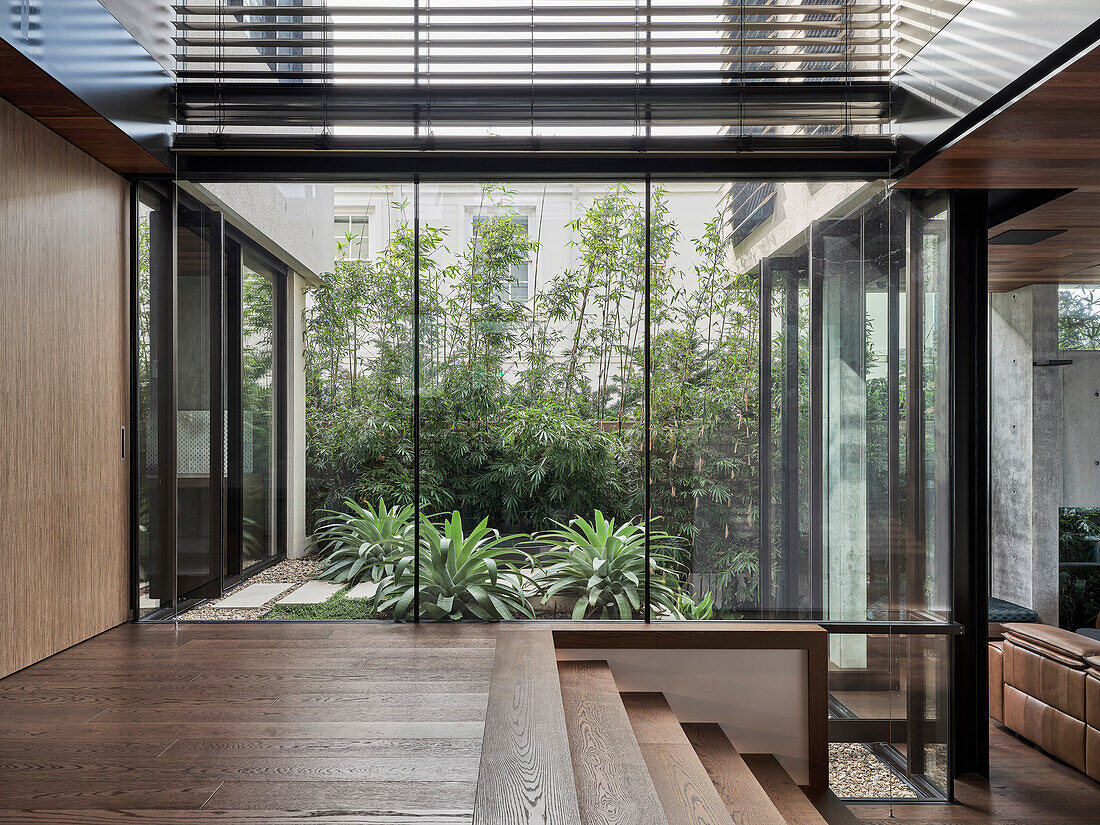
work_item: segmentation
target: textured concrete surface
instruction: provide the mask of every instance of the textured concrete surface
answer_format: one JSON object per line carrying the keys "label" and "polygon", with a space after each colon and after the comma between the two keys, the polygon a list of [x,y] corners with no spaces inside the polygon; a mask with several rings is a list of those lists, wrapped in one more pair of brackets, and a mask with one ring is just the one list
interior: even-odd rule
{"label": "textured concrete surface", "polygon": [[1057,295],[1053,285],[1040,285],[991,296],[990,493],[991,497],[992,595],[1037,610],[1043,622],[1057,624],[1058,509],[1061,497],[1062,412],[1061,407],[1061,367],[1034,367],[1035,362],[1057,358]]}
{"label": "textured concrete surface", "polygon": [[1073,365],[1062,369],[1063,387],[1064,433],[1062,491],[1062,505],[1066,507],[1100,507],[1100,352],[1085,352],[1075,351],[1063,353],[1063,357],[1073,359]]}

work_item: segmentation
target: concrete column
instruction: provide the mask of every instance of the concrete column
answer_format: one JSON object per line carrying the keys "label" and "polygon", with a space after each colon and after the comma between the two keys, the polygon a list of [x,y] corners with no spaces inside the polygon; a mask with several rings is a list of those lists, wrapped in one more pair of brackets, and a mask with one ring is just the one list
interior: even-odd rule
{"label": "concrete column", "polygon": [[1037,367],[1033,364],[1057,357],[1057,288],[1053,285],[1033,285],[1012,292],[992,295],[990,319],[990,376],[991,566],[992,596],[1035,609],[1044,623],[1058,624],[1058,511],[1061,495],[1061,462],[1062,424],[1060,369],[1055,367]]}
{"label": "concrete column", "polygon": [[287,305],[288,309],[287,361],[289,373],[288,380],[288,449],[287,550],[289,558],[300,558],[306,554],[306,384],[304,350],[304,320],[306,280],[301,276],[293,272],[288,281]]}

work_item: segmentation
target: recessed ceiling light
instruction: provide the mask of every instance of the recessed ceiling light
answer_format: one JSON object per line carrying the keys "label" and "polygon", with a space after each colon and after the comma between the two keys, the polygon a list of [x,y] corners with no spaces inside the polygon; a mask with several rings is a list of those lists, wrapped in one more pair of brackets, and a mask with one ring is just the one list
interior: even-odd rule
{"label": "recessed ceiling light", "polygon": [[988,244],[1001,245],[1033,245],[1050,238],[1065,233],[1066,229],[1021,229],[1019,230],[1008,230],[988,240]]}

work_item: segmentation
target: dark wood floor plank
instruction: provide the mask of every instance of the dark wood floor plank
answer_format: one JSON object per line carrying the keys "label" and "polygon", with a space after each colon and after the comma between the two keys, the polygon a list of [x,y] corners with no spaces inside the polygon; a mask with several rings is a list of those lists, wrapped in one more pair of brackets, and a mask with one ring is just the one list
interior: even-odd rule
{"label": "dark wood floor plank", "polygon": [[273,782],[259,781],[225,781],[205,806],[211,809],[269,809],[282,810],[305,809],[331,811],[365,810],[377,812],[407,810],[463,813],[468,819],[472,814],[475,784],[471,782],[433,781],[330,781],[322,782],[300,781]]}
{"label": "dark wood floor plank", "polygon": [[483,739],[481,762],[473,821],[474,825],[581,825],[553,639],[550,630],[506,626],[499,631]]}
{"label": "dark wood floor plank", "polygon": [[[714,724],[684,724],[682,727],[736,825],[788,825],[787,821],[769,797],[743,759],[718,725]],[[817,823],[810,821],[798,825],[825,825],[820,818]]]}
{"label": "dark wood floor plank", "polygon": [[[789,822],[807,823],[807,825],[826,825],[827,821],[811,800],[795,782],[772,754],[745,754],[742,758],[785,819]],[[845,810],[836,812],[834,818],[843,821],[833,822],[829,821],[829,825],[854,825],[858,821],[853,818],[844,821],[844,816],[853,817]]]}
{"label": "dark wood floor plank", "polygon": [[732,825],[733,821],[709,776],[664,696],[658,693],[624,693],[623,703],[664,811],[669,825]]}
{"label": "dark wood floor plank", "polygon": [[200,808],[219,788],[219,781],[188,782],[184,780],[166,783],[138,780],[131,781],[118,777],[62,783],[47,779],[38,779],[32,774],[22,775],[8,774],[0,783],[0,803],[6,808],[39,809],[124,808]]}
{"label": "dark wood floor plank", "polygon": [[[387,738],[359,739],[330,737],[281,739],[250,739],[235,737],[205,738],[178,738],[169,744],[171,754],[189,759],[202,759],[239,756],[274,757],[292,759],[322,757],[343,757],[347,758],[400,755],[412,758],[461,757],[479,758],[481,750],[480,731],[475,738]],[[4,748],[4,742],[0,740],[0,753]]]}
{"label": "dark wood floor plank", "polygon": [[103,721],[99,718],[82,724],[44,721],[13,722],[0,725],[0,737],[38,737],[46,743],[52,738],[73,738],[96,741],[109,741],[119,738],[135,738],[146,734],[155,739],[189,737],[222,737],[229,731],[244,738],[263,739],[295,739],[303,737],[415,738],[431,738],[450,737],[464,739],[481,736],[484,728],[483,721],[452,721],[439,717],[438,709],[410,709],[410,715],[416,718],[395,721],[361,721],[355,718],[344,721],[271,721],[202,722],[193,720],[181,721]]}
{"label": "dark wood floor plank", "polygon": [[470,817],[469,812],[393,811],[359,811],[337,812],[310,810],[222,810],[207,808],[200,810],[167,810],[163,809],[36,811],[0,809],[0,825],[469,825]]}
{"label": "dark wood floor plank", "polygon": [[78,784],[87,781],[109,781],[116,778],[126,782],[166,785],[176,782],[203,784],[237,780],[263,782],[312,781],[410,781],[431,782],[440,781],[477,783],[479,756],[403,756],[396,753],[388,756],[300,757],[290,758],[222,755],[216,760],[197,762],[192,757],[169,748],[166,753],[143,762],[123,757],[76,759],[38,758],[0,759],[0,765],[6,771],[19,771],[40,781],[49,781],[64,785]]}
{"label": "dark wood floor plank", "polygon": [[605,661],[564,661],[558,664],[566,723],[580,809],[584,825],[668,825],[663,810],[610,669]]}

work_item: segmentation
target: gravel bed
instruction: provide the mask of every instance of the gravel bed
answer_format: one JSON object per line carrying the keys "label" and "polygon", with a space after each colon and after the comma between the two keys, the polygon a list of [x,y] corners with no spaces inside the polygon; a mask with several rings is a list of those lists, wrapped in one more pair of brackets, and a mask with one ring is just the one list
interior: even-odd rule
{"label": "gravel bed", "polygon": [[846,743],[829,743],[829,788],[840,798],[916,798],[916,793],[863,745]]}
{"label": "gravel bed", "polygon": [[[239,589],[251,584],[277,582],[287,582],[294,586],[318,578],[324,566],[317,558],[308,557],[300,559],[286,559],[265,569],[243,581],[224,594],[222,598],[227,597]],[[275,601],[285,595],[286,590],[259,608],[219,609],[214,607],[220,599],[207,602],[179,615],[179,619],[184,621],[207,620],[259,620],[268,612]]]}

